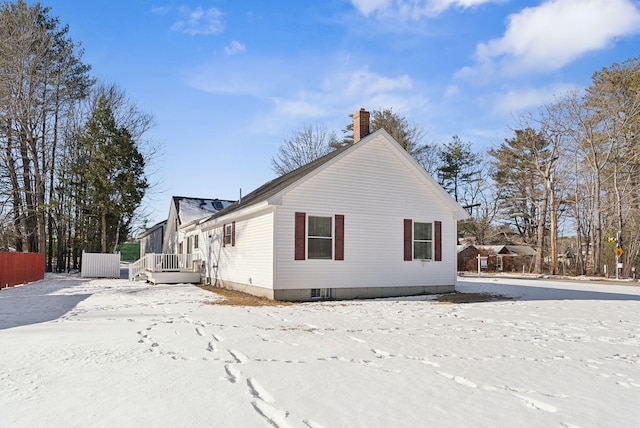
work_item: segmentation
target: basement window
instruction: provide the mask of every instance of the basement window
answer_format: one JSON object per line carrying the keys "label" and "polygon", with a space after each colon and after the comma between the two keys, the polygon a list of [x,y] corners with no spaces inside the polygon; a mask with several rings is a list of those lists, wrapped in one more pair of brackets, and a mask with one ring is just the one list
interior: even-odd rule
{"label": "basement window", "polygon": [[328,299],[332,297],[331,288],[313,288],[315,289],[311,289],[311,299]]}

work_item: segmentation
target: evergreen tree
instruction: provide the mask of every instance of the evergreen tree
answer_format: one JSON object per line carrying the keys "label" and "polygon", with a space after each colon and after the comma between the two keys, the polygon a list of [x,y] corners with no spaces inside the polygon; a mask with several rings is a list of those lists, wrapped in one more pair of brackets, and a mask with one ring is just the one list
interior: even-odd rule
{"label": "evergreen tree", "polygon": [[444,145],[439,151],[440,165],[437,169],[437,173],[440,184],[453,196],[456,201],[463,203],[469,203],[462,194],[470,184],[478,179],[480,156],[472,152],[470,143],[463,143],[458,136],[453,136],[452,141]]}
{"label": "evergreen tree", "polygon": [[81,140],[89,157],[84,166],[83,176],[88,188],[88,198],[97,207],[100,224],[100,252],[107,252],[107,244],[117,243],[122,230],[127,228],[136,209],[140,203],[148,186],[144,173],[145,161],[128,129],[117,125],[112,109],[108,105],[106,97],[101,96],[86,126],[86,131]]}

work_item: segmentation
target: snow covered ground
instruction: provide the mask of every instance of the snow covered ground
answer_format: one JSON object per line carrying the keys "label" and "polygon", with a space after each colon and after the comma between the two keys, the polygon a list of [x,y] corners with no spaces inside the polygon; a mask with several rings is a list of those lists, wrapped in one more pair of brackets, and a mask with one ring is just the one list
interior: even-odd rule
{"label": "snow covered ground", "polygon": [[212,427],[466,427],[637,427],[640,420],[640,286],[486,278],[460,279],[459,291],[503,293],[516,300],[462,304],[442,304],[427,297],[361,301],[312,303],[277,307],[235,307],[203,304],[218,297],[191,285],[149,285],[122,280],[86,280],[77,277],[50,275],[44,281],[0,291],[0,427]]}

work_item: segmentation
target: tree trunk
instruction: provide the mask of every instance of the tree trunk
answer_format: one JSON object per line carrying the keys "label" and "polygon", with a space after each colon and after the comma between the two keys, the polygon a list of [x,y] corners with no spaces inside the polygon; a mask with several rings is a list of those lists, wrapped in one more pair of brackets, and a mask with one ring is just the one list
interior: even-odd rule
{"label": "tree trunk", "polygon": [[543,273],[544,251],[544,243],[546,219],[546,214],[548,207],[548,195],[549,191],[547,187],[546,180],[545,182],[539,215],[537,221],[537,231],[536,254],[536,263],[534,269],[534,273]]}
{"label": "tree trunk", "polygon": [[550,215],[550,255],[551,259],[550,262],[550,270],[552,275],[557,275],[557,258],[558,260],[557,251],[557,215],[555,197],[555,185],[553,175],[549,179],[549,185]]}
{"label": "tree trunk", "polygon": [[11,193],[12,197],[13,226],[14,232],[14,246],[17,252],[22,252],[24,248],[22,205],[21,190],[12,150],[12,146],[13,138],[11,121],[8,121],[7,132],[7,144],[5,148],[5,163],[8,171],[12,189]]}
{"label": "tree trunk", "polygon": [[601,193],[600,172],[599,170],[595,177],[594,190],[594,210],[593,221],[594,223],[592,229],[594,231],[593,240],[593,273],[598,276],[601,272],[600,266],[601,262],[602,230],[602,213],[600,191]]}
{"label": "tree trunk", "polygon": [[105,208],[101,208],[101,251],[102,253],[106,253],[107,249],[107,229],[106,210]]}

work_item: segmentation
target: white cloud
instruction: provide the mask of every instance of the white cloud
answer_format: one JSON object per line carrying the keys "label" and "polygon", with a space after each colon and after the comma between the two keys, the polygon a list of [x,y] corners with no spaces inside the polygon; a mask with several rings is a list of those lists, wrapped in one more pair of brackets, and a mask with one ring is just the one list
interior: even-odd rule
{"label": "white cloud", "polygon": [[392,2],[391,0],[352,0],[352,3],[363,15],[368,16],[372,13],[377,11],[384,10],[388,8]]}
{"label": "white cloud", "polygon": [[185,18],[174,23],[172,27],[172,30],[194,35],[208,35],[222,32],[225,29],[221,19],[222,15],[222,12],[215,8],[211,8],[204,10],[200,7],[193,9],[186,7],[181,7],[179,12]]}
{"label": "white cloud", "polygon": [[536,108],[551,102],[558,96],[567,92],[579,89],[575,84],[568,83],[566,84],[558,84],[539,88],[525,87],[509,90],[503,93],[496,95],[493,100],[493,112],[500,114],[514,114]]}
{"label": "white cloud", "polygon": [[346,87],[346,94],[357,96],[367,96],[399,90],[404,90],[411,89],[412,85],[412,80],[407,74],[394,78],[384,76],[370,72],[366,69],[361,69],[351,73],[348,79]]}
{"label": "white cloud", "polygon": [[231,56],[245,51],[246,50],[246,46],[240,42],[235,40],[233,40],[229,46],[225,47],[225,51],[227,55]]}
{"label": "white cloud", "polygon": [[[294,58],[286,60],[250,58],[245,56],[210,65],[192,71],[185,79],[190,86],[209,93],[248,96],[271,104],[271,110],[265,109],[252,127],[266,133],[280,134],[283,130],[295,128],[309,123],[320,122],[339,132],[348,120],[347,115],[360,107],[371,109],[390,107],[399,114],[411,116],[417,111],[423,110],[429,103],[423,91],[409,75],[391,76],[372,71],[365,67],[355,68],[341,56],[324,58],[321,62],[316,56],[312,62],[302,58]],[[339,123],[329,123],[325,121],[335,118],[336,112],[344,112],[344,117],[339,117]],[[319,69],[318,64],[326,65]]]}
{"label": "white cloud", "polygon": [[386,18],[406,20],[419,20],[426,17],[434,17],[451,8],[456,8],[465,9],[487,3],[498,3],[506,0],[350,0],[355,8],[362,14],[366,16],[375,15],[381,18]]}
{"label": "white cloud", "polygon": [[631,0],[550,0],[536,7],[527,8],[509,17],[507,29],[503,37],[478,44],[476,51],[477,64],[473,67],[466,67],[458,72],[458,76],[486,75],[498,68],[503,75],[512,75],[532,71],[552,71],[560,68],[586,53],[602,49],[614,42],[617,38],[640,33],[640,10]]}
{"label": "white cloud", "polygon": [[444,93],[444,97],[446,98],[453,97],[459,94],[460,94],[460,88],[456,85],[448,85]]}
{"label": "white cloud", "polygon": [[268,84],[257,81],[254,76],[243,74],[240,70],[226,69],[222,67],[203,67],[199,69],[190,71],[185,78],[185,82],[190,86],[201,91],[214,94],[248,95],[261,98],[267,96],[269,92],[269,88]]}

